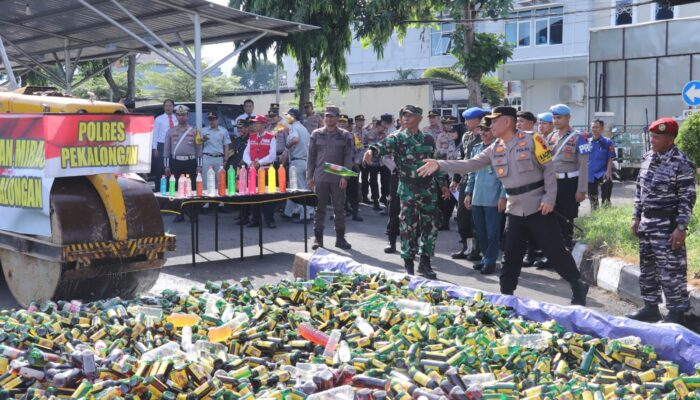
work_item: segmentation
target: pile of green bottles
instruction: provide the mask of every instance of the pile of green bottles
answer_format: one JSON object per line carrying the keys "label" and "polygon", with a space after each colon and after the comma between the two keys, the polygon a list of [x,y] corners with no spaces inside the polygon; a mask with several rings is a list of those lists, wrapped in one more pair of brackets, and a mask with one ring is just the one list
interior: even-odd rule
{"label": "pile of green bottles", "polygon": [[395,282],[382,275],[343,275],[323,273],[311,281],[287,281],[255,288],[247,278],[239,282],[206,283],[204,290],[192,289],[186,294],[165,290],[161,295],[126,301],[117,298],[88,304],[57,302],[31,306],[25,310],[0,311],[0,400],[58,398],[101,400],[198,400],[274,399],[278,400],[491,399],[667,399],[700,398],[700,370],[691,375],[681,374],[676,364],[658,359],[653,349],[634,337],[607,339],[568,332],[554,321],[538,323],[522,319],[503,306],[495,306],[478,294],[474,298],[453,299],[443,290],[421,288],[410,290],[407,277]]}

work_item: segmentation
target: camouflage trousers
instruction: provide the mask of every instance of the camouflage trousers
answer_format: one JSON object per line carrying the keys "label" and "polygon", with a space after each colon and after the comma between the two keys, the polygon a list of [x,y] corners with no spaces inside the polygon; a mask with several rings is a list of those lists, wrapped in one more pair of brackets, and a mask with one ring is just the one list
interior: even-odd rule
{"label": "camouflage trousers", "polygon": [[663,231],[639,232],[640,273],[639,281],[642,298],[646,303],[657,304],[662,304],[661,291],[666,299],[666,305],[669,310],[686,312],[690,308],[689,297],[687,289],[687,257],[685,247],[677,251],[672,251],[670,239],[670,230]]}
{"label": "camouflage trousers", "polygon": [[399,226],[401,245],[401,257],[405,259],[412,259],[417,255],[426,255],[430,257],[434,254],[437,237],[438,228],[439,212],[437,205],[436,194],[430,190],[424,189],[410,195],[401,197],[401,210],[399,216]]}

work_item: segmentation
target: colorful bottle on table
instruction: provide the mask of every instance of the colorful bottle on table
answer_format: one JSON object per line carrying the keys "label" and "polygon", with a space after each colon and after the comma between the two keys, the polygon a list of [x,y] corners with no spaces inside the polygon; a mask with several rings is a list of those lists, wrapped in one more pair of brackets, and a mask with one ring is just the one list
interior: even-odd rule
{"label": "colorful bottle on table", "polygon": [[247,183],[248,178],[247,169],[245,166],[243,166],[239,168],[238,179],[239,187],[238,192],[241,194],[246,194],[247,192],[247,187],[248,181]]}
{"label": "colorful bottle on table", "polygon": [[176,192],[176,181],[174,175],[171,174],[169,178],[169,195],[171,196],[175,196]]}
{"label": "colorful bottle on table", "polygon": [[203,196],[203,183],[202,176],[200,172],[197,173],[196,182],[196,195],[199,197]]}
{"label": "colorful bottle on table", "polygon": [[278,172],[279,188],[280,193],[285,193],[287,184],[286,179],[286,170],[284,167],[284,165],[280,165]]}
{"label": "colorful bottle on table", "polygon": [[218,195],[221,196],[225,196],[226,194],[226,172],[223,167],[224,166],[220,166],[220,168],[218,172]]}
{"label": "colorful bottle on table", "polygon": [[167,183],[168,185],[167,178],[163,174],[161,178],[160,181],[160,191],[161,195],[166,195],[167,193]]}
{"label": "colorful bottle on table", "polygon": [[268,179],[267,177],[268,185],[268,193],[276,193],[277,189],[277,183],[276,170],[273,165],[270,165],[270,166],[267,171],[268,173]]}
{"label": "colorful bottle on table", "polygon": [[234,166],[230,165],[227,172],[227,188],[228,192],[227,193],[230,197],[230,195],[234,195],[236,192],[236,170],[232,167]]}
{"label": "colorful bottle on table", "polygon": [[296,190],[298,189],[297,180],[297,170],[295,166],[291,166],[290,169],[289,173],[290,177],[289,184],[290,190]]}
{"label": "colorful bottle on table", "polygon": [[208,171],[207,172],[207,195],[212,197],[216,195],[216,174],[214,170],[213,171],[213,166],[210,166]]}
{"label": "colorful bottle on table", "polygon": [[257,192],[257,171],[254,166],[251,165],[248,171],[248,188],[247,193],[249,194],[253,194]]}
{"label": "colorful bottle on table", "polygon": [[266,186],[266,182],[265,180],[266,176],[266,172],[265,170],[262,166],[258,169],[257,173],[258,185],[258,193],[261,193],[259,194],[265,193]]}
{"label": "colorful bottle on table", "polygon": [[180,197],[185,197],[186,192],[185,191],[185,186],[186,182],[184,174],[181,174],[178,179],[177,192],[177,196]]}

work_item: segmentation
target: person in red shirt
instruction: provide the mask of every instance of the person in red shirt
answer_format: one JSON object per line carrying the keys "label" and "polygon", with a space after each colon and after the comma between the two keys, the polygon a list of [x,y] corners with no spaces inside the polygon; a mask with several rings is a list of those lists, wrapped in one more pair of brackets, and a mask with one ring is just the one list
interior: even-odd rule
{"label": "person in red shirt", "polygon": [[[269,119],[263,115],[257,115],[251,119],[250,130],[248,144],[244,152],[243,160],[248,167],[253,167],[257,170],[267,170],[276,159],[276,142],[275,133],[263,130]],[[275,203],[266,203],[262,205],[262,212],[267,227],[272,229],[276,228],[274,217],[274,211]],[[260,223],[259,219],[258,206],[253,206],[253,213],[249,227],[257,227]]]}

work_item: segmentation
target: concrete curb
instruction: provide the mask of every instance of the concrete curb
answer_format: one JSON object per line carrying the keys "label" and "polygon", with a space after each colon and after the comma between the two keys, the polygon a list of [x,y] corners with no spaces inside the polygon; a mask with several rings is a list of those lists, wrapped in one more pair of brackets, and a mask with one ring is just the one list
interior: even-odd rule
{"label": "concrete curb", "polygon": [[[603,257],[588,250],[587,245],[578,243],[572,252],[583,279],[590,284],[615,293],[620,297],[639,305],[643,305],[639,285],[640,270],[638,265],[629,265],[622,260],[614,257]],[[700,316],[700,289],[694,287],[688,286],[690,297],[691,309],[689,313],[695,316]]]}

